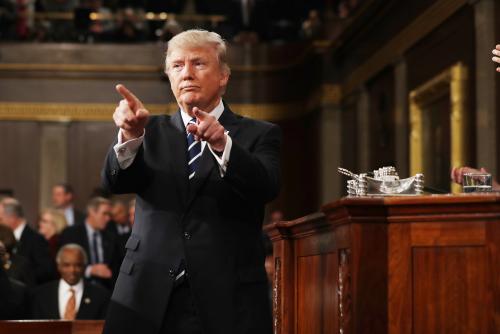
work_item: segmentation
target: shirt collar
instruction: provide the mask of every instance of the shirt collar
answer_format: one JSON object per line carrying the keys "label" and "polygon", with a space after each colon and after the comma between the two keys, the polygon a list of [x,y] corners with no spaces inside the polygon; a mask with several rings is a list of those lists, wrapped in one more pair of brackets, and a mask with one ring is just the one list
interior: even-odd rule
{"label": "shirt collar", "polygon": [[[219,103],[212,111],[208,112],[210,115],[214,117],[218,120],[222,114],[224,110],[224,106],[221,98],[219,102]],[[187,127],[188,122],[193,118],[188,114],[181,108],[180,107],[182,119],[185,127]]]}
{"label": "shirt collar", "polygon": [[26,222],[24,222],[20,224],[13,232],[16,239],[18,241],[20,240],[23,232],[26,226]]}
{"label": "shirt collar", "polygon": [[99,231],[95,229],[86,221],[85,220],[85,225],[87,232],[88,235],[91,236],[95,233],[93,232],[99,232]]}
{"label": "shirt collar", "polygon": [[68,284],[65,280],[61,278],[59,284],[59,289],[63,291],[67,291],[71,288],[74,289],[76,294],[83,292],[83,279],[80,279],[77,284],[76,284],[72,286]]}

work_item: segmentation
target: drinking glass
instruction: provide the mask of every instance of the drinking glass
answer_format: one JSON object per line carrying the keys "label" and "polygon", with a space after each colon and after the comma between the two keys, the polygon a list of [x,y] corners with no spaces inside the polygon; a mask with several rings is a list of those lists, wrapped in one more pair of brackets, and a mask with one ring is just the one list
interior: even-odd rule
{"label": "drinking glass", "polygon": [[463,193],[482,192],[492,192],[492,178],[491,174],[487,173],[465,173],[463,176]]}

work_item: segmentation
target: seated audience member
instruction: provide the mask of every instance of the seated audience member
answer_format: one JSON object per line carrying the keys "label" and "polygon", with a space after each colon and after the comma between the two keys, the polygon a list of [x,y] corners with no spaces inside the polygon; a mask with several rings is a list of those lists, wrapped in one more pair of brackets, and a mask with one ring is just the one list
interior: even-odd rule
{"label": "seated audience member", "polygon": [[28,302],[28,289],[23,283],[8,277],[6,271],[5,273],[3,260],[6,253],[5,247],[0,242],[0,320],[19,320],[27,318]]}
{"label": "seated audience member", "polygon": [[74,200],[74,192],[72,187],[69,184],[61,183],[53,186],[52,191],[52,202],[55,209],[61,210],[64,214],[67,221],[67,225],[70,226],[81,224],[83,224],[85,218],[85,214],[74,208],[73,202]]}
{"label": "seated audience member", "polygon": [[38,284],[46,282],[55,278],[55,264],[50,255],[47,241],[38,233],[31,228],[24,217],[23,209],[19,201],[13,198],[5,198],[0,203],[0,222],[5,225],[11,228],[17,241],[17,254],[24,256],[31,262],[35,275],[36,283]]}
{"label": "seated audience member", "polygon": [[134,197],[129,203],[129,217],[130,225],[133,226],[135,221],[135,209],[136,201]]}
{"label": "seated audience member", "polygon": [[60,275],[61,279],[47,283],[37,288],[33,294],[32,307],[32,318],[36,319],[93,320],[104,319],[109,301],[110,293],[104,288],[99,285],[84,281],[83,275],[87,261],[87,257],[83,248],[75,244],[67,244],[60,249],[56,258],[58,271]]}
{"label": "seated audience member", "polygon": [[129,219],[129,215],[128,208],[124,202],[120,201],[115,201],[112,206],[112,210],[111,214],[112,220],[108,224],[106,229],[116,235],[130,235],[131,229]]}
{"label": "seated audience member", "polygon": [[[488,173],[488,171],[484,168],[477,169],[465,166],[463,167],[456,167],[452,168],[450,177],[453,182],[460,184],[462,184],[463,179],[463,175],[467,173]],[[500,185],[496,180],[492,180],[492,190],[496,191],[500,191]]]}
{"label": "seated audience member", "polygon": [[0,224],[0,244],[5,247],[6,251],[2,260],[4,270],[11,279],[21,282],[29,288],[33,288],[35,285],[35,278],[30,261],[22,255],[16,254],[16,246],[17,242],[12,231],[9,227]]}
{"label": "seated audience member", "polygon": [[85,270],[85,277],[100,283],[111,290],[114,284],[114,280],[118,272],[121,256],[121,251],[114,235],[105,230],[106,224],[110,221],[111,215],[111,204],[109,200],[101,197],[91,198],[87,207],[87,219],[83,225],[75,225],[64,230],[60,238],[60,245],[75,243],[81,246],[90,257],[90,263]]}
{"label": "seated audience member", "polygon": [[60,235],[67,225],[66,217],[60,211],[53,209],[45,209],[41,212],[38,228],[39,233],[46,239],[49,245],[49,250],[54,260],[59,246],[59,239]]}
{"label": "seated audience member", "polygon": [[112,206],[112,220],[109,221],[106,227],[106,230],[113,234],[117,241],[122,252],[122,258],[125,254],[125,245],[131,233],[131,225],[130,227],[128,208],[124,202],[120,201],[115,201]]}

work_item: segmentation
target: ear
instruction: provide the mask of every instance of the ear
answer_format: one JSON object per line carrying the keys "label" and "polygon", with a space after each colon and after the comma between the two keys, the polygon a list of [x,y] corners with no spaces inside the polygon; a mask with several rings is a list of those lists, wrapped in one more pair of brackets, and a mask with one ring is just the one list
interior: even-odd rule
{"label": "ear", "polygon": [[225,71],[221,71],[220,85],[221,89],[222,87],[226,87],[228,82],[229,78],[230,75],[226,72]]}

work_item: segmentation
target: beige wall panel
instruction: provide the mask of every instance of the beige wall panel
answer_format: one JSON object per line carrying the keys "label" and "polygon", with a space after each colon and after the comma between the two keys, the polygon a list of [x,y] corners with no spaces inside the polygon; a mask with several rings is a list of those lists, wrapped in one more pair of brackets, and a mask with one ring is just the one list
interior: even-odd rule
{"label": "beige wall panel", "polygon": [[40,153],[40,146],[39,142],[40,134],[40,126],[35,122],[0,122],[0,150],[1,154],[0,163],[0,189],[10,189],[14,191],[14,196],[18,198],[22,203],[24,207],[26,216],[31,224],[36,220],[38,210]]}
{"label": "beige wall panel", "polygon": [[84,209],[87,201],[94,188],[100,186],[100,172],[102,168],[105,156],[114,139],[116,138],[117,132],[114,124],[110,118],[110,121],[105,123],[89,122],[79,122],[71,123],[68,130],[68,182],[74,187],[76,195],[76,207]]}

